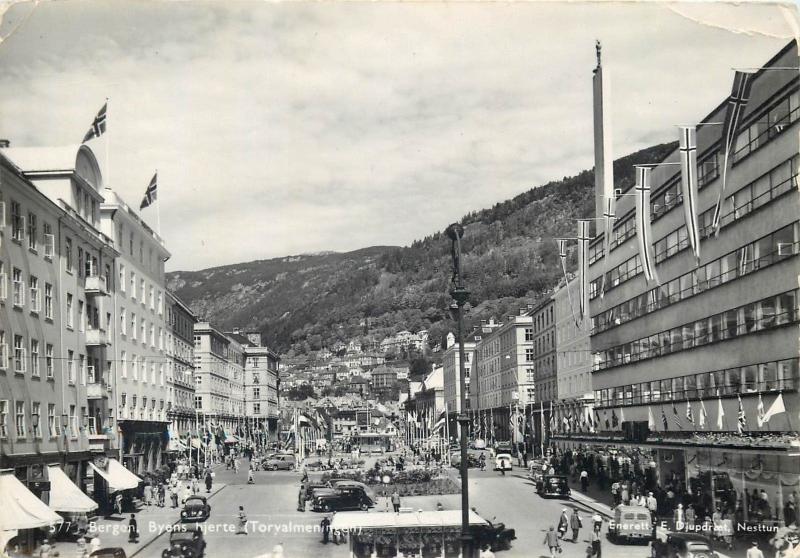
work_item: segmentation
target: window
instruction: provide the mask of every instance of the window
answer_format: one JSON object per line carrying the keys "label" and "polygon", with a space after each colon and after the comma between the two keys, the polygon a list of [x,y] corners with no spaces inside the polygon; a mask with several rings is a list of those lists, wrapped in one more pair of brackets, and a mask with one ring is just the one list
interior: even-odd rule
{"label": "window", "polygon": [[29,280],[30,282],[30,302],[31,312],[36,312],[37,314],[40,310],[40,293],[39,289],[38,278],[34,276],[30,276]]}
{"label": "window", "polygon": [[126,312],[125,308],[120,307],[120,331],[121,335],[126,335],[127,331],[127,319]]}
{"label": "window", "polygon": [[11,215],[12,237],[13,240],[20,242],[24,239],[25,220],[22,214],[21,206],[18,202],[12,201],[11,204]]}
{"label": "window", "polygon": [[85,386],[87,383],[87,378],[86,359],[84,355],[80,353],[79,358],[80,382],[80,384]]}
{"label": "window", "polygon": [[535,356],[534,349],[532,348],[526,348],[525,352],[526,358],[526,362],[532,362],[535,360]]}
{"label": "window", "polygon": [[4,300],[7,299],[7,277],[4,271],[3,263],[4,262],[0,261],[0,300]]}
{"label": "window", "polygon": [[202,409],[203,407],[203,400],[202,396],[196,395],[195,398],[195,409]]}
{"label": "window", "polygon": [[158,313],[159,315],[163,315],[163,293],[159,290],[158,295],[157,303]]}
{"label": "window", "polygon": [[56,419],[55,404],[48,404],[48,411],[47,420],[49,436],[52,438],[58,435],[59,431],[58,424]]}
{"label": "window", "polygon": [[136,299],[136,284],[137,286],[135,274],[132,270],[130,273],[130,296],[132,299]]}
{"label": "window", "polygon": [[78,257],[77,268],[78,276],[82,278],[84,271],[84,253],[82,248],[78,246]]}
{"label": "window", "polygon": [[25,405],[23,401],[16,401],[15,404],[15,421],[16,439],[23,439],[27,437],[26,425],[25,420]]}
{"label": "window", "polygon": [[119,275],[118,283],[120,291],[124,293],[126,289],[125,287],[126,283],[125,278],[126,278],[125,271],[125,266],[121,263],[119,263],[118,270],[118,277]]}
{"label": "window", "polygon": [[66,325],[69,329],[74,327],[73,309],[73,296],[71,293],[67,293],[66,300]]}
{"label": "window", "polygon": [[41,439],[42,435],[41,434],[41,404],[38,402],[32,402],[32,417],[37,417],[37,419],[33,421],[32,426],[33,435],[34,439]]}
{"label": "window", "polygon": [[46,344],[46,376],[49,380],[54,378],[54,359],[53,352],[54,348],[52,344]]}
{"label": "window", "polygon": [[28,212],[28,245],[30,249],[35,251],[37,248],[37,218],[35,214]]}
{"label": "window", "polygon": [[131,312],[130,328],[130,332],[132,340],[136,340],[137,338],[137,324],[136,317],[135,313]]}
{"label": "window", "polygon": [[12,273],[13,297],[13,302],[14,306],[20,307],[24,305],[25,297],[25,285],[22,279],[22,271],[17,268],[13,268]]}
{"label": "window", "polygon": [[32,376],[40,376],[39,357],[39,341],[35,339],[30,339],[30,350],[31,368],[31,372]]}
{"label": "window", "polygon": [[45,282],[45,318],[52,320],[53,318],[53,288],[51,284]]}
{"label": "window", "polygon": [[8,405],[8,400],[0,400],[0,439],[6,439],[8,435],[7,427],[8,421],[8,414],[9,410]]}
{"label": "window", "polygon": [[138,370],[138,358],[136,355],[132,355],[131,358],[132,377],[134,381],[138,381],[139,377]]}
{"label": "window", "polygon": [[77,438],[78,434],[78,419],[76,411],[76,405],[69,405],[69,422],[70,434],[72,438]]}
{"label": "window", "polygon": [[14,371],[18,373],[24,373],[26,370],[26,364],[25,351],[23,337],[19,335],[14,335]]}
{"label": "window", "polygon": [[155,302],[154,291],[154,287],[151,285],[149,288],[149,302],[150,308],[151,310],[155,310]]}
{"label": "window", "polygon": [[142,343],[142,344],[147,345],[147,341],[146,322],[144,318],[140,318],[140,336]]}
{"label": "window", "polygon": [[78,323],[79,331],[85,331],[85,320],[84,301],[80,300],[82,301],[78,301]]}
{"label": "window", "polygon": [[127,359],[127,355],[126,351],[122,350],[121,353],[120,359],[121,363],[121,374],[122,378],[127,378],[128,372]]}
{"label": "window", "polygon": [[142,278],[143,279],[140,279],[139,287],[140,285],[139,292],[141,302],[143,306],[146,304],[146,284],[144,279]]}
{"label": "window", "polygon": [[67,366],[68,370],[68,383],[74,386],[75,382],[74,351],[70,350],[68,352]]}
{"label": "window", "polygon": [[72,259],[72,241],[70,238],[66,238],[65,243],[65,250],[64,254],[65,264],[65,268],[67,272],[72,272],[72,268],[73,264]]}

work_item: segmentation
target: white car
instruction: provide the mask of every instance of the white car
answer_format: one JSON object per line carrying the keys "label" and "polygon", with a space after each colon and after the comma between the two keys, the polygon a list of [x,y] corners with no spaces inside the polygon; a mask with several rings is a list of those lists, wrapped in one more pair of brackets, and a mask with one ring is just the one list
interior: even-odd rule
{"label": "white car", "polygon": [[512,470],[512,458],[510,454],[506,453],[498,453],[495,458],[495,470],[509,471]]}

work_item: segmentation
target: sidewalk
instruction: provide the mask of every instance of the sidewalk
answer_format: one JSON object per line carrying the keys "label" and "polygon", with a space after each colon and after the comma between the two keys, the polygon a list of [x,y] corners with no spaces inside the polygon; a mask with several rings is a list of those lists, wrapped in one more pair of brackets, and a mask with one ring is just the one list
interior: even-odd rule
{"label": "sidewalk", "polygon": [[[128,542],[128,523],[131,513],[117,514],[108,517],[98,516],[94,522],[95,526],[95,531],[101,543],[101,548],[119,547],[123,549],[128,557],[132,558],[151,544],[169,529],[173,525],[179,523],[182,504],[173,509],[167,497],[167,503],[164,507],[152,506],[142,506],[140,501],[136,517],[139,533],[139,543],[132,543]],[[62,557],[80,556],[77,541],[57,540],[55,546]],[[198,495],[206,497],[210,500],[228,485],[224,483],[213,482],[211,493],[206,492],[205,485],[201,483],[201,489]],[[93,535],[91,531],[87,536],[87,544]]]}

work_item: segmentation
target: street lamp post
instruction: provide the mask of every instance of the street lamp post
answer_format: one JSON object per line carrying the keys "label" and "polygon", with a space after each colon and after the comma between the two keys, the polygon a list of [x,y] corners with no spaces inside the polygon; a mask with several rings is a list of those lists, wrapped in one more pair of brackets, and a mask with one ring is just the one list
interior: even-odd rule
{"label": "street lamp post", "polygon": [[471,546],[472,539],[469,527],[468,463],[467,446],[467,431],[469,420],[466,409],[465,355],[463,333],[463,308],[469,298],[469,294],[464,285],[461,270],[461,240],[465,234],[462,226],[458,224],[452,224],[445,231],[452,242],[452,253],[453,265],[452,288],[450,292],[454,302],[450,306],[457,324],[457,340],[459,347],[459,368],[460,406],[457,419],[460,432],[460,462],[462,506],[462,527],[461,538],[463,558],[472,558]]}

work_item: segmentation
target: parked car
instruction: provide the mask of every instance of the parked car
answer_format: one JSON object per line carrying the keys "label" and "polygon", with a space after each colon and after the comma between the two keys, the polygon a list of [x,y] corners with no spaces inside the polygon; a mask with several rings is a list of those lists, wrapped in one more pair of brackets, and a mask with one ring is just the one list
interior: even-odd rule
{"label": "parked car", "polygon": [[169,542],[169,547],[162,552],[162,558],[201,558],[204,554],[206,545],[201,528],[195,524],[190,525],[184,524],[174,527],[170,533]]}
{"label": "parked car", "polygon": [[370,508],[375,506],[375,500],[370,491],[363,483],[352,481],[337,481],[333,488],[314,490],[312,501],[312,510],[324,512],[346,510],[359,510],[366,511]]}
{"label": "parked car", "polygon": [[280,454],[271,457],[264,462],[264,469],[269,471],[284,470],[294,470],[296,466],[296,460],[294,455],[284,454]]}
{"label": "parked car", "polygon": [[543,475],[541,486],[537,488],[537,491],[541,497],[565,497],[571,495],[571,490],[568,484],[567,477],[562,475]]}
{"label": "parked car", "polygon": [[512,464],[512,456],[508,453],[498,453],[495,458],[495,465],[494,470],[509,471],[513,469]]}
{"label": "parked car", "polygon": [[664,535],[660,534],[652,540],[651,547],[651,558],[720,558],[720,555],[713,550],[712,544],[709,538],[703,535],[695,533],[669,532]]}
{"label": "parked car", "polygon": [[102,548],[94,551],[90,554],[90,558],[128,558],[123,548],[117,547],[110,547],[108,548]]}
{"label": "parked car", "polygon": [[652,539],[652,535],[653,525],[651,515],[647,507],[641,506],[633,506],[619,505],[614,510],[614,515],[609,524],[608,531],[608,537],[610,541],[616,543],[624,540],[628,542],[635,541],[648,541]]}
{"label": "parked car", "polygon": [[183,510],[181,512],[181,518],[183,522],[200,521],[205,521],[210,517],[211,507],[208,503],[206,497],[195,495],[187,498],[185,502]]}
{"label": "parked car", "polygon": [[500,441],[495,444],[494,448],[498,455],[503,453],[512,454],[512,442],[508,441]]}

